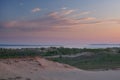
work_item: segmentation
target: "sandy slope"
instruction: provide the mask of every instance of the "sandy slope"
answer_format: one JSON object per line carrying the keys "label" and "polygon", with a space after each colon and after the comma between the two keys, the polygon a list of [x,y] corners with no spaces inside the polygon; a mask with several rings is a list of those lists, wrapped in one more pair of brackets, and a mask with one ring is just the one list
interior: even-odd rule
{"label": "sandy slope", "polygon": [[45,59],[38,57],[34,57],[36,58],[22,58],[6,59],[0,59],[0,80],[120,80],[120,71],[86,71],[80,70],[70,66],[63,64],[62,64],[55,62],[49,61]]}

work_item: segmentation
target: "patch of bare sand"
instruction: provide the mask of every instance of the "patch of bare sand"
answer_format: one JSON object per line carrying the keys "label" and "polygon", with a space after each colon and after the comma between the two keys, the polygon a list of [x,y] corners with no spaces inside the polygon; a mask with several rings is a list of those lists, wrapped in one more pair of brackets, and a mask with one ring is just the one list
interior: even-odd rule
{"label": "patch of bare sand", "polygon": [[100,72],[94,71],[86,71],[80,70],[78,69],[65,64],[61,64],[56,62],[46,60],[46,59],[39,57],[35,57],[33,58],[21,58],[5,59],[0,59],[0,80],[120,80],[120,71],[98,71]]}

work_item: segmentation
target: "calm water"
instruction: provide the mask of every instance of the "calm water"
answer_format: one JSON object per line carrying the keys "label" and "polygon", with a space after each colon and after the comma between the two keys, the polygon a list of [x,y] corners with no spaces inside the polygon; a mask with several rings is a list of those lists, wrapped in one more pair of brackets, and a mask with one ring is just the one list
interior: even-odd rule
{"label": "calm water", "polygon": [[0,48],[16,48],[14,49],[19,48],[37,48],[46,47],[44,48],[53,47],[62,47],[75,48],[111,48],[116,47],[120,48],[120,45],[118,44],[114,45],[116,44],[111,45],[113,44],[107,45],[108,44],[103,45],[105,44],[100,45],[102,44],[98,45],[100,44],[94,45],[90,45],[92,44],[88,45],[84,44],[86,45],[81,44],[83,45],[68,45],[58,46],[54,45],[56,46],[52,45],[0,45]]}
{"label": "calm water", "polygon": [[11,48],[15,49],[20,48],[18,49],[23,48],[40,48],[45,47],[43,48],[54,47],[60,47],[58,46],[44,46],[32,45],[27,46],[29,45],[20,46],[22,45],[10,45],[6,46],[0,45],[0,48]]}

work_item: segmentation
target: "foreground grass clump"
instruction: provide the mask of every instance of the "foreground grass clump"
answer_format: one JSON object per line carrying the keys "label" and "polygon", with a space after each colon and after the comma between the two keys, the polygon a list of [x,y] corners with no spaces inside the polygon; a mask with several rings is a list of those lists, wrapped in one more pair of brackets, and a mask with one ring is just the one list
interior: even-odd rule
{"label": "foreground grass clump", "polygon": [[97,53],[99,54],[95,54],[91,56],[85,56],[87,55],[71,58],[63,58],[65,57],[61,58],[51,58],[50,60],[56,61],[62,63],[68,64],[76,67],[82,69],[86,70],[101,69],[106,70],[111,69],[115,69],[120,68],[120,54],[116,54],[102,53]]}

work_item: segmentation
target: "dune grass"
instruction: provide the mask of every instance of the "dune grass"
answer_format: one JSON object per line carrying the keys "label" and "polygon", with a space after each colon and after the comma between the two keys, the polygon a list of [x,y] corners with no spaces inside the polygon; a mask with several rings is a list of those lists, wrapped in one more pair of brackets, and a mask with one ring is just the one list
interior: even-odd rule
{"label": "dune grass", "polygon": [[63,58],[65,57],[61,58],[51,58],[50,60],[56,61],[62,63],[68,64],[75,67],[86,70],[100,69],[107,70],[112,69],[116,69],[120,68],[120,54],[116,54],[102,53],[98,53],[100,54],[95,54],[91,56],[84,56],[86,55],[72,58],[68,57],[70,58]]}

